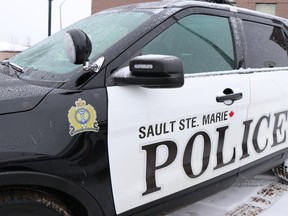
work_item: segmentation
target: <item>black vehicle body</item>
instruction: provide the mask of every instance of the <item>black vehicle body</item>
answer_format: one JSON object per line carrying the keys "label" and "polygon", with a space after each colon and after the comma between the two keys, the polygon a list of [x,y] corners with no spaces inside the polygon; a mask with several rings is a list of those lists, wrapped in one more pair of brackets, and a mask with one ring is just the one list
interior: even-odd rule
{"label": "black vehicle body", "polygon": [[[114,204],[109,160],[108,141],[108,114],[109,98],[106,87],[118,85],[112,75],[116,70],[128,64],[131,58],[138,55],[138,51],[153,38],[182,18],[192,14],[205,14],[232,17],[233,23],[233,37],[239,40],[234,42],[235,54],[235,69],[246,68],[247,50],[247,44],[242,24],[242,19],[251,20],[255,22],[271,24],[282,29],[287,39],[288,31],[287,21],[275,17],[269,16],[238,8],[236,12],[228,5],[190,1],[161,1],[155,3],[139,4],[117,8],[112,10],[127,11],[160,11],[112,46],[90,59],[90,63],[95,62],[98,58],[103,56],[105,60],[98,73],[88,70],[84,70],[81,65],[75,69],[74,75],[67,80],[58,82],[54,81],[48,82],[37,80],[19,79],[16,72],[12,74],[15,69],[1,66],[0,71],[0,132],[0,190],[9,189],[41,190],[60,198],[78,216],[117,215]],[[250,176],[272,168],[284,162],[288,157],[288,149],[285,148],[246,165],[194,186],[119,214],[122,215],[155,215],[160,212],[166,212],[171,208],[193,202],[232,185],[239,176]],[[98,131],[89,131],[70,136],[69,131],[69,122],[67,118],[67,113],[79,98],[85,99],[97,112]],[[123,148],[119,154],[124,154],[127,149]],[[218,158],[221,157],[221,149],[218,149]],[[119,109],[119,115],[123,112]]]}

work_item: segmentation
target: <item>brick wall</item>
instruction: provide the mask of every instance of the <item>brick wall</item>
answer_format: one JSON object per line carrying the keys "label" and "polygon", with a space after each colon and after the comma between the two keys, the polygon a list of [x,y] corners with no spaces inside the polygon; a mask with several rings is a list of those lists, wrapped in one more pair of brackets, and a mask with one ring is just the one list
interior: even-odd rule
{"label": "brick wall", "polygon": [[0,51],[0,61],[2,61],[6,59],[10,58],[14,56],[18,53],[20,52],[6,51]]}
{"label": "brick wall", "polygon": [[288,19],[288,2],[284,3],[277,4],[276,9],[276,13],[277,15]]}
{"label": "brick wall", "polygon": [[105,9],[119,6],[127,4],[138,3],[143,2],[147,2],[156,1],[158,0],[92,0],[92,14]]}
{"label": "brick wall", "polygon": [[[237,6],[250,9],[255,10],[256,6],[256,3],[276,3],[276,15],[279,16],[283,17],[288,19],[288,1],[286,0],[233,0],[235,1]],[[156,1],[158,0],[92,0],[92,13],[95,13],[102,10],[109,8],[127,4],[143,2]]]}
{"label": "brick wall", "polygon": [[275,15],[283,17],[288,19],[288,1],[286,0],[236,0],[237,4],[237,6],[250,9],[255,10],[256,7],[256,3],[259,3],[276,4],[276,11]]}

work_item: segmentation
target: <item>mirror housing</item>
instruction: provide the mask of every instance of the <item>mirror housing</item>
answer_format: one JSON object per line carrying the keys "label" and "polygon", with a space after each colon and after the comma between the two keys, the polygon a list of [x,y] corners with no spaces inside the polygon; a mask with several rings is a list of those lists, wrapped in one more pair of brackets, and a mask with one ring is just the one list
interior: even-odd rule
{"label": "mirror housing", "polygon": [[182,87],[184,84],[184,75],[182,63],[180,59],[174,56],[160,55],[145,55],[136,57],[130,61],[129,68],[131,70],[123,69],[118,71],[113,75],[113,79],[117,85],[123,86],[126,85],[140,85],[144,87],[157,88],[171,88]]}
{"label": "mirror housing", "polygon": [[79,29],[71,29],[66,32],[64,39],[65,52],[70,62],[74,64],[84,64],[89,61],[88,60],[92,50],[92,45],[90,40],[86,33]]}

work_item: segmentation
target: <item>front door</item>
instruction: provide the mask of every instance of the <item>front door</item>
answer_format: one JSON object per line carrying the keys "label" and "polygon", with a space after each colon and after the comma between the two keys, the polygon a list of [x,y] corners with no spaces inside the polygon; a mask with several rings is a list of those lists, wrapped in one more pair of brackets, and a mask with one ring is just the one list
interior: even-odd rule
{"label": "front door", "polygon": [[182,60],[185,74],[185,84],[182,88],[160,89],[145,88],[140,86],[116,86],[108,87],[108,141],[109,159],[114,199],[117,214],[148,203],[194,186],[227,173],[235,171],[239,168],[244,127],[243,123],[246,119],[250,95],[250,85],[246,74],[240,73],[235,69],[235,53],[230,25],[229,17],[223,17],[197,14],[185,17],[164,31],[142,48],[141,54],[165,54],[177,56]]}

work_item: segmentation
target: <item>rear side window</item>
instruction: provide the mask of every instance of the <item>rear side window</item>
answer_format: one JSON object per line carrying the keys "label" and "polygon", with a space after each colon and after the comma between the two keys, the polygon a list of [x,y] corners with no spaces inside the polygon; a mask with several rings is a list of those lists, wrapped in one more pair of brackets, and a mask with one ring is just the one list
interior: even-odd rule
{"label": "rear side window", "polygon": [[249,68],[262,68],[277,67],[281,67],[288,66],[287,46],[282,29],[278,27],[257,23],[247,21],[243,21],[247,44],[247,48],[246,67]]}
{"label": "rear side window", "polygon": [[157,54],[172,55],[181,59],[182,61],[185,73],[192,73],[207,72],[231,70],[234,69],[235,64],[234,57],[234,51],[233,40],[229,23],[229,19],[225,17],[221,17],[205,15],[192,15],[182,19],[167,29],[155,38],[141,50],[141,55],[152,54]]}

